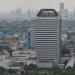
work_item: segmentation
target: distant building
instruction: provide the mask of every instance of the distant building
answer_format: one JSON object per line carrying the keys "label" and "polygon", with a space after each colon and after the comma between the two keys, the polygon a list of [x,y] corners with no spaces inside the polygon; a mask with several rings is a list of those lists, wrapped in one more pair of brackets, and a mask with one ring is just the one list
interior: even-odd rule
{"label": "distant building", "polygon": [[10,55],[7,51],[3,52],[0,52],[0,61],[6,60],[7,59],[11,56]]}
{"label": "distant building", "polygon": [[64,13],[63,17],[66,18],[68,18],[68,9],[64,9]]}
{"label": "distant building", "polygon": [[5,33],[1,32],[0,33],[0,44],[3,43],[4,37],[5,37]]}
{"label": "distant building", "polygon": [[61,40],[63,41],[67,41],[67,34],[65,33],[61,35]]}
{"label": "distant building", "polygon": [[27,39],[28,43],[28,48],[31,48],[31,32],[28,32],[28,41]]}
{"label": "distant building", "polygon": [[36,48],[37,59],[37,63],[38,67],[52,67],[55,63],[55,65],[59,65],[58,64],[60,60],[61,47],[60,43],[61,44],[60,40],[61,36],[60,34],[61,32],[61,22],[57,12],[53,9],[41,9],[37,16],[37,17],[33,22],[33,30],[34,28],[33,35],[33,43],[35,50]]}
{"label": "distant building", "polygon": [[71,31],[70,34],[70,41],[71,39],[74,43],[75,41],[75,31]]}
{"label": "distant building", "polygon": [[74,56],[75,58],[75,43],[73,44],[72,44],[68,46],[71,56]]}
{"label": "distant building", "polygon": [[34,38],[33,37],[33,28],[30,28],[27,33],[27,48],[33,48],[32,44],[33,45],[32,43],[34,42],[32,42]]}
{"label": "distant building", "polygon": [[20,15],[22,12],[21,8],[17,9],[16,9],[15,13],[18,15]]}
{"label": "distant building", "polygon": [[0,39],[4,38],[3,37],[3,32],[0,32]]}
{"label": "distant building", "polygon": [[74,9],[74,18],[75,16],[75,7]]}
{"label": "distant building", "polygon": [[32,11],[29,9],[28,8],[27,15],[28,21],[32,21],[31,20]]}
{"label": "distant building", "polygon": [[19,38],[20,44],[20,48],[27,48],[27,32],[19,34]]}
{"label": "distant building", "polygon": [[64,3],[60,3],[59,12],[60,16],[63,17],[64,13]]}

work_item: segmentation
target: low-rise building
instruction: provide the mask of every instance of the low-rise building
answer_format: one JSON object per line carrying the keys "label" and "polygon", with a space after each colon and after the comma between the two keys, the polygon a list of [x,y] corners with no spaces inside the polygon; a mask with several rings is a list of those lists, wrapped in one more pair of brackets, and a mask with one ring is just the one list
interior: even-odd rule
{"label": "low-rise building", "polygon": [[31,50],[33,49],[27,49],[25,50],[17,50],[12,52],[12,57],[15,61],[13,62],[21,62],[25,64],[36,64],[36,50],[35,49]]}
{"label": "low-rise building", "polygon": [[7,51],[3,51],[1,52],[0,53],[0,61],[8,59],[10,56],[10,55]]}

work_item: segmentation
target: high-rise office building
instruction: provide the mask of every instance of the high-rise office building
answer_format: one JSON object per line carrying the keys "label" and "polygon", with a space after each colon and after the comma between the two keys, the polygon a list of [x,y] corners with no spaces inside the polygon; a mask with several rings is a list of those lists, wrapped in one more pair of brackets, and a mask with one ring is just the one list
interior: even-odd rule
{"label": "high-rise office building", "polygon": [[33,30],[34,28],[33,35],[33,44],[34,48],[36,48],[37,59],[37,63],[38,67],[52,67],[55,63],[57,65],[59,63],[61,50],[60,39],[61,35],[60,37],[60,31],[61,33],[60,28],[61,28],[60,21],[60,17],[59,17],[57,12],[53,9],[41,9],[37,16],[37,17],[33,22]]}
{"label": "high-rise office building", "polygon": [[62,18],[64,14],[64,3],[60,3],[59,10],[59,14]]}

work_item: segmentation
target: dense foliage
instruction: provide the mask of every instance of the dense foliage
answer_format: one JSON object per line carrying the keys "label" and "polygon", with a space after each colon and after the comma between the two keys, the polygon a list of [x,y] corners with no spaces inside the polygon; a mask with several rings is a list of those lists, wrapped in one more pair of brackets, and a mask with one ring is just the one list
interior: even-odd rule
{"label": "dense foliage", "polygon": [[68,70],[61,69],[58,67],[54,67],[50,69],[51,68],[37,68],[37,66],[32,64],[28,65],[30,66],[26,65],[25,65],[23,70],[17,72],[16,70],[12,70],[12,69],[7,70],[1,67],[0,68],[0,75],[75,75],[75,68],[71,69],[71,68],[66,69]]}
{"label": "dense foliage", "polygon": [[31,22],[27,21],[28,20],[16,21],[9,21],[9,22],[4,20],[2,21],[0,21],[0,32],[23,32],[27,30],[27,29],[31,27]]}

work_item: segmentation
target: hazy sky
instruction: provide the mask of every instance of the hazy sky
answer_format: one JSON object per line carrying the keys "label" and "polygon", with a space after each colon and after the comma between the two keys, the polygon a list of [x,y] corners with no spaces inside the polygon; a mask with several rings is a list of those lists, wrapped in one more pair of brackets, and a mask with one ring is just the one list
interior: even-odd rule
{"label": "hazy sky", "polygon": [[32,9],[31,8],[35,9],[38,8],[36,9],[41,8],[54,8],[59,9],[59,4],[60,2],[64,2],[65,4],[65,8],[72,9],[75,7],[75,0],[0,0],[0,10],[7,10],[21,8],[25,9],[28,8]]}

